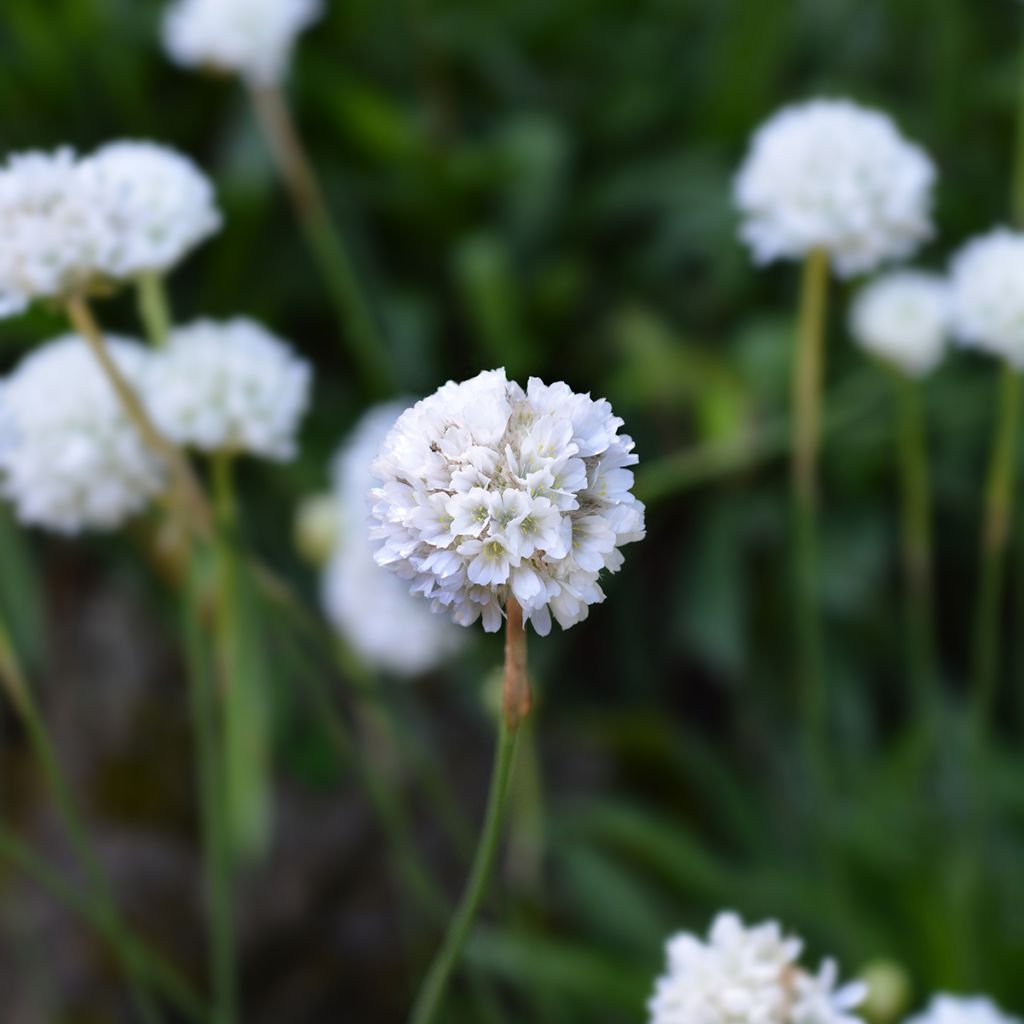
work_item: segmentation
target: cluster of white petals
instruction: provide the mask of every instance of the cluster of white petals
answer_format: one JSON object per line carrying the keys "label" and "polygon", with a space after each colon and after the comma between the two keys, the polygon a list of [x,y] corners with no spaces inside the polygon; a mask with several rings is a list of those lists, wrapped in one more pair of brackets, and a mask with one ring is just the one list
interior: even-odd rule
{"label": "cluster of white petals", "polygon": [[798,938],[786,936],[776,921],[749,927],[734,913],[720,913],[714,921],[707,940],[685,932],[672,937],[667,944],[668,971],[658,979],[648,1006],[651,1024],[860,1024],[860,1019],[851,1013],[865,995],[864,986],[856,983],[837,988],[837,970],[833,961],[826,961],[817,973],[808,972],[799,963],[803,943]]}
{"label": "cluster of white petals", "polygon": [[908,270],[892,272],[867,285],[857,296],[851,311],[850,327],[853,337],[868,352],[896,366],[909,376],[923,376],[935,368],[943,358],[950,329],[950,301],[949,288],[945,279],[937,275]]}
{"label": "cluster of white petals", "polygon": [[148,401],[156,424],[175,443],[208,452],[248,454],[276,460],[287,460],[295,455],[298,428],[309,403],[312,375],[310,366],[289,345],[252,320],[237,318],[226,321],[201,320],[173,331],[166,347],[154,355]]}
{"label": "cluster of white petals", "polygon": [[[20,521],[71,534],[90,529],[114,529],[145,506],[163,485],[163,470],[125,414],[121,404],[85,342],[74,335],[54,340],[28,355],[0,385],[0,492],[13,503]],[[141,391],[146,387],[148,352],[131,340],[110,337],[108,344],[111,356],[128,381]]]}
{"label": "cluster of white petals", "polygon": [[501,370],[487,371],[464,383],[451,382],[403,413],[386,438],[371,471],[380,484],[372,493],[372,538],[379,542],[375,560],[408,581],[412,593],[431,599],[433,610],[448,613],[462,626],[481,618],[487,632],[500,628],[505,603],[512,594],[541,636],[550,632],[552,615],[564,629],[585,619],[590,605],[604,599],[598,579],[602,570],[617,571],[623,562],[620,546],[644,537],[644,507],[632,494],[633,439],[618,433],[623,421],[613,415],[609,402],[572,392],[564,382],[548,386],[532,377],[525,391]]}
{"label": "cluster of white petals", "polygon": [[364,663],[396,675],[415,676],[431,671],[455,653],[465,640],[465,634],[446,619],[433,614],[427,602],[410,594],[406,583],[382,569],[374,561],[374,546],[368,537],[368,494],[375,484],[369,469],[386,435],[407,406],[397,403],[384,403],[367,411],[335,458],[333,474],[334,496],[338,522],[333,551],[324,569],[322,581],[323,602],[329,619]]}
{"label": "cluster of white petals", "polygon": [[204,68],[214,71],[237,74],[256,85],[275,85],[285,76],[296,37],[321,15],[321,0],[177,0],[167,11],[163,27],[164,46],[171,59],[182,66]]}
{"label": "cluster of white petals", "polygon": [[758,263],[801,258],[816,249],[827,251],[838,274],[845,276],[871,271],[883,263],[908,257],[931,235],[931,195],[936,171],[925,151],[904,139],[889,116],[845,100],[817,100],[780,110],[755,133],[749,153],[735,181],[735,199],[743,219],[741,235]]}
{"label": "cluster of white petals", "polygon": [[964,344],[1007,359],[1015,366],[1024,368],[1024,234],[1000,228],[970,242],[957,254],[952,263],[951,282],[952,323],[955,335]]}
{"label": "cluster of white petals", "polygon": [[122,280],[147,270],[165,271],[221,225],[210,184],[190,160],[169,148],[147,143],[115,143],[81,160],[69,149],[11,155],[0,172],[0,317],[22,312],[36,299],[60,299],[98,284]]}
{"label": "cluster of white petals", "polygon": [[983,997],[963,997],[944,994],[939,994],[934,997],[926,1010],[907,1021],[906,1024],[1021,1024],[1021,1020],[1005,1015],[990,999]]}

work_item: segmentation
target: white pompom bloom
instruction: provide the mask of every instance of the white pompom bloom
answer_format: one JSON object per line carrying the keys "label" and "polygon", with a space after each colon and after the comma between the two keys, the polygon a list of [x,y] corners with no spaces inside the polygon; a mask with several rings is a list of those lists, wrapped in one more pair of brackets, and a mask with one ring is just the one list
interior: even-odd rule
{"label": "white pompom bloom", "polygon": [[322,8],[320,0],[177,0],[166,13],[163,28],[163,40],[168,55],[179,65],[237,74],[256,85],[274,85],[285,76],[296,37],[320,16]]}
{"label": "white pompom bloom", "polygon": [[826,251],[838,275],[847,276],[870,271],[884,263],[909,257],[932,233],[931,196],[936,170],[924,150],[906,141],[888,116],[845,100],[817,100],[780,110],[755,133],[749,153],[735,181],[735,199],[743,219],[741,235],[758,263],[799,259],[816,250]]}
{"label": "white pompom bloom", "polygon": [[908,1020],[905,1024],[1021,1024],[1020,1019],[1006,1015],[989,999],[984,997],[967,997],[939,994],[934,997],[926,1010]]}
{"label": "white pompom bloom", "polygon": [[925,375],[934,369],[943,357],[950,328],[950,298],[948,283],[941,276],[915,271],[895,271],[867,285],[857,296],[851,311],[850,327],[853,337],[868,352],[896,366],[908,375],[916,377]]}
{"label": "white pompom bloom", "polygon": [[163,272],[174,266],[192,249],[221,227],[221,216],[217,209],[212,185],[191,160],[170,148],[149,142],[123,141],[107,145],[82,161],[79,170],[83,189],[106,222],[113,247],[104,269],[109,276],[116,278],[132,277],[144,272]]}
{"label": "white pompom bloom", "polygon": [[513,595],[540,635],[549,633],[552,614],[564,630],[587,617],[589,606],[605,598],[597,580],[602,570],[617,571],[623,562],[620,546],[644,537],[644,507],[632,494],[633,440],[618,433],[623,421],[613,415],[609,402],[574,393],[563,382],[548,386],[532,377],[525,392],[500,369],[483,373],[465,383],[450,382],[404,413],[389,433],[371,470],[380,484],[372,493],[373,539],[379,541],[376,561],[409,582],[411,591],[431,600],[434,611],[447,612],[462,626],[480,619],[489,633],[500,628],[506,599]]}
{"label": "white pompom bloom", "polygon": [[688,933],[680,933],[667,942],[667,972],[657,980],[654,994],[648,1005],[651,1024],[861,1024],[850,1012],[864,996],[864,986],[855,984],[836,989],[837,971],[832,961],[826,961],[818,973],[812,975],[799,964],[803,943],[797,938],[785,935],[776,921],[749,927],[734,913],[720,913],[714,921],[707,940]]}
{"label": "white pompom bloom", "polygon": [[444,662],[462,646],[466,635],[448,620],[432,614],[429,604],[410,594],[407,583],[376,565],[373,545],[368,535],[368,494],[375,484],[369,468],[386,436],[406,405],[388,403],[370,408],[357,425],[353,433],[336,458],[334,466],[334,489],[339,521],[335,549],[323,572],[322,593],[327,616],[364,663],[397,675],[412,676],[426,673]]}
{"label": "white pompom bloom", "polygon": [[175,443],[212,453],[249,454],[275,460],[288,460],[295,455],[297,430],[309,403],[312,374],[309,363],[297,356],[290,346],[255,322],[243,317],[225,321],[201,320],[173,331],[166,347],[155,354],[149,400],[155,423]]}
{"label": "white pompom bloom", "polygon": [[[143,508],[165,484],[161,466],[124,413],[122,405],[85,342],[74,335],[53,341],[29,354],[0,386],[0,490],[14,505],[20,521],[65,533],[114,529]],[[129,339],[107,338],[110,354],[128,381],[141,391],[145,389],[150,357],[147,350]]]}
{"label": "white pompom bloom", "polygon": [[1000,228],[967,244],[953,259],[951,278],[952,292],[952,320],[954,333],[963,344],[1003,357],[1019,368],[1024,368],[1024,234]]}

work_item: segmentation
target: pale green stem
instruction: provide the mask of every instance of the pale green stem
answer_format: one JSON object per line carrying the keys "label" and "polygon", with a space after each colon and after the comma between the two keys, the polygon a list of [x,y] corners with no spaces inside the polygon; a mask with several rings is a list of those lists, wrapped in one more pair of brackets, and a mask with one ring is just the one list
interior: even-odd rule
{"label": "pale green stem", "polygon": [[136,285],[139,314],[145,328],[147,338],[154,348],[163,348],[167,343],[171,328],[171,319],[163,276],[157,272],[146,272],[138,277]]}

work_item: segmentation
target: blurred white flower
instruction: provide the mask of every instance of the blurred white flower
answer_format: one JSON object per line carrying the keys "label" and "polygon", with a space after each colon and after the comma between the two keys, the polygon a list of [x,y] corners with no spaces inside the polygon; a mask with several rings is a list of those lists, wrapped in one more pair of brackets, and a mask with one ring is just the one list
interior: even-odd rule
{"label": "blurred white flower", "polygon": [[274,85],[286,74],[296,37],[320,16],[322,8],[321,0],[175,0],[166,13],[163,26],[164,46],[171,59],[180,65],[238,74],[254,85]]}
{"label": "blurred white flower", "polygon": [[222,221],[216,206],[213,186],[191,160],[172,149],[151,142],[124,141],[108,144],[81,162],[79,172],[86,195],[105,221],[112,247],[103,269],[111,277],[124,278],[148,271],[162,272],[171,268],[193,248],[219,229]]}
{"label": "blurred white flower", "polygon": [[904,139],[889,116],[844,100],[816,100],[781,110],[758,129],[735,182],[735,199],[743,220],[741,235],[758,263],[801,258],[817,248],[827,252],[838,275],[848,276],[873,270],[884,262],[906,258],[931,235],[931,194],[935,176],[934,166],[924,150]]}
{"label": "blurred white flower", "polygon": [[385,437],[406,407],[403,403],[387,403],[373,407],[363,416],[335,459],[333,477],[338,526],[335,549],[323,572],[322,593],[327,616],[364,663],[398,675],[411,676],[426,673],[445,661],[462,646],[466,635],[449,621],[433,614],[428,604],[409,593],[408,585],[376,564],[369,529],[368,497],[375,483],[369,469]]}
{"label": "blurred white flower", "polygon": [[532,377],[525,392],[500,369],[483,373],[465,383],[448,382],[433,395],[404,412],[386,438],[371,471],[381,485],[372,491],[376,562],[407,580],[412,592],[431,599],[434,611],[447,612],[462,626],[480,619],[489,633],[500,627],[507,598],[514,595],[540,635],[550,632],[552,614],[564,629],[586,618],[589,606],[605,598],[597,580],[602,570],[617,571],[624,561],[618,547],[644,537],[644,507],[632,494],[633,439],[617,433],[623,421],[613,415],[609,402],[574,393],[563,382],[549,386]]}
{"label": "blurred white flower", "polygon": [[294,456],[299,423],[308,406],[312,369],[286,343],[250,319],[238,318],[226,321],[201,320],[173,331],[166,347],[154,354],[149,401],[156,425],[175,443],[208,452],[247,454],[286,461]]}
{"label": "blurred white flower", "polygon": [[836,991],[836,967],[828,960],[817,974],[808,973],[799,963],[802,941],[785,935],[776,921],[747,927],[735,913],[721,913],[714,920],[707,940],[688,933],[680,933],[667,942],[668,971],[657,980],[654,994],[648,1005],[651,1024],[859,1024],[859,1019],[848,1012],[864,997],[863,985],[849,985]]}
{"label": "blurred white flower", "polygon": [[910,376],[923,376],[936,367],[943,357],[950,328],[950,297],[947,282],[941,276],[915,271],[895,271],[868,284],[857,296],[851,311],[850,330],[855,340],[868,352],[895,365]]}
{"label": "blurred white flower", "polygon": [[990,999],[983,997],[963,997],[944,994],[935,995],[926,1010],[908,1020],[905,1024],[1022,1024],[1019,1019],[1004,1014]]}
{"label": "blurred white flower", "polygon": [[1000,228],[968,243],[954,258],[951,271],[953,331],[963,344],[1003,357],[1019,368],[1024,368],[1024,234]]}
{"label": "blurred white flower", "polygon": [[[0,491],[13,503],[20,521],[71,534],[88,529],[113,529],[144,507],[164,484],[161,466],[138,434],[85,342],[76,336],[66,336],[49,343],[28,355],[0,385]],[[107,338],[110,354],[129,382],[143,391],[149,364],[149,353],[129,339]]]}

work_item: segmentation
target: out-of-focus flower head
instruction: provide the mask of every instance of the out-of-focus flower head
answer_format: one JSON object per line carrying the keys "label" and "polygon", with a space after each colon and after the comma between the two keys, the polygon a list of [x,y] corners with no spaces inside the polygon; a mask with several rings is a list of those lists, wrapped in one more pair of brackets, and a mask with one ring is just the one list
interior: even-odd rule
{"label": "out-of-focus flower head", "polygon": [[572,392],[564,382],[547,385],[532,377],[525,391],[501,370],[487,371],[464,383],[450,382],[405,412],[386,437],[371,471],[380,485],[372,491],[376,562],[407,580],[412,592],[430,599],[436,612],[447,612],[462,626],[482,619],[486,631],[499,629],[508,597],[514,596],[540,635],[550,632],[552,614],[564,629],[585,619],[590,605],[605,599],[598,580],[602,570],[617,571],[624,561],[619,547],[644,537],[644,507],[632,494],[633,439],[618,433],[624,421],[614,416],[608,402]]}
{"label": "out-of-focus flower head", "polygon": [[[28,355],[0,385],[0,492],[13,503],[20,521],[65,533],[114,529],[145,506],[164,484],[162,468],[127,417],[120,402],[85,342],[74,335],[50,342]],[[145,388],[150,354],[130,339],[109,338],[108,351],[127,380],[141,391]]]}
{"label": "out-of-focus flower head", "polygon": [[256,86],[277,84],[286,74],[295,42],[299,34],[321,16],[321,0],[176,0],[166,12],[163,28],[164,45],[170,58],[179,65],[237,74]]}
{"label": "out-of-focus flower head", "polygon": [[826,961],[817,973],[808,972],[799,962],[803,944],[799,939],[785,935],[776,921],[749,927],[734,913],[721,913],[714,920],[707,940],[685,932],[672,937],[667,944],[668,970],[659,978],[648,1006],[651,1024],[862,1024],[852,1012],[864,996],[864,986],[854,983],[837,989],[837,970],[833,961]]}
{"label": "out-of-focus flower head", "polygon": [[1019,1019],[1006,1015],[988,998],[979,996],[969,997],[940,994],[934,997],[925,1011],[909,1019],[905,1024],[1022,1024]]}
{"label": "out-of-focus flower head", "polygon": [[397,675],[412,676],[426,673],[444,662],[462,646],[466,635],[449,621],[433,614],[427,603],[409,593],[408,585],[376,564],[369,532],[368,496],[375,483],[369,469],[383,441],[406,405],[402,403],[387,403],[371,408],[361,419],[335,459],[333,476],[335,505],[338,519],[335,548],[323,572],[322,591],[326,614],[350,646],[366,664]]}
{"label": "out-of-focus flower head", "polygon": [[955,335],[963,344],[1004,358],[1019,368],[1024,368],[1024,234],[1000,228],[970,242],[954,257],[951,275],[952,324]]}
{"label": "out-of-focus flower head", "polygon": [[211,183],[190,159],[170,148],[150,142],[123,141],[108,144],[81,162],[79,171],[84,189],[112,234],[112,250],[103,269],[112,278],[126,278],[148,271],[163,272],[174,266],[193,248],[219,229],[222,222]]}
{"label": "out-of-focus flower head", "polygon": [[894,365],[910,376],[923,376],[935,368],[943,358],[950,329],[950,298],[948,283],[941,276],[915,271],[895,271],[870,283],[857,296],[851,311],[850,328],[855,340],[868,352]]}
{"label": "out-of-focus flower head", "polygon": [[281,461],[294,457],[298,427],[309,402],[312,374],[310,365],[286,343],[250,319],[238,318],[226,321],[201,320],[173,331],[165,348],[154,354],[148,400],[156,425],[175,443],[212,453],[248,454]]}
{"label": "out-of-focus flower head", "polygon": [[932,234],[931,196],[936,170],[924,150],[906,140],[889,116],[845,100],[816,100],[783,109],[758,129],[735,182],[735,199],[743,220],[741,234],[757,263],[799,259],[816,250],[826,251],[837,273],[846,276],[871,271],[883,263],[908,257]]}

